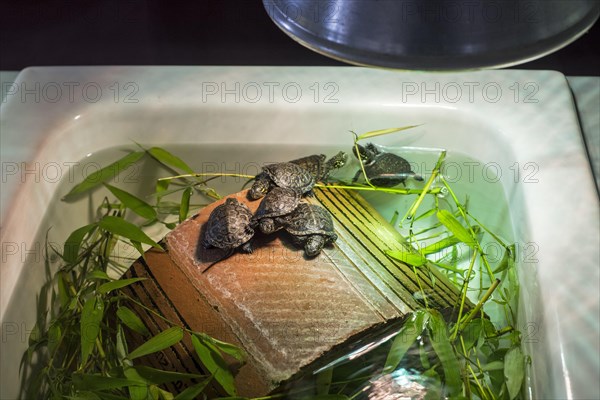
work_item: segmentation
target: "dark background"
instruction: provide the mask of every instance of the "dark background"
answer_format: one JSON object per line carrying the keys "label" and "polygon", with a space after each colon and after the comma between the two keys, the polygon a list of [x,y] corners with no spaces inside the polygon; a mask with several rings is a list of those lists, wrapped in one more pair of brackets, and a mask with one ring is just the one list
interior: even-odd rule
{"label": "dark background", "polygon": [[[4,2],[0,8],[0,70],[19,70],[29,66],[70,65],[346,65],[305,49],[279,30],[270,19],[259,0],[234,0],[168,1],[148,0],[60,1],[50,0],[37,2],[26,0],[12,3]],[[567,47],[543,58],[515,67],[525,69],[550,69],[560,71],[567,75],[600,75],[599,25],[597,22],[588,33]]]}

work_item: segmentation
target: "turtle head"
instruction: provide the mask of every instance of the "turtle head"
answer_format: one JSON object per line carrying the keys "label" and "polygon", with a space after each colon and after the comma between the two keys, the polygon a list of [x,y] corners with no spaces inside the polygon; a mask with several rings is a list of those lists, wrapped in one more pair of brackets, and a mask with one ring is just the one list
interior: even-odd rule
{"label": "turtle head", "polygon": [[328,170],[334,169],[338,169],[342,167],[346,164],[348,157],[347,153],[341,151],[337,153],[337,154],[327,161],[327,164]]}
{"label": "turtle head", "polygon": [[259,223],[259,227],[262,233],[267,234],[268,234],[272,233],[276,231],[276,226],[274,220],[271,218],[263,218],[265,219],[261,219]]}
{"label": "turtle head", "polygon": [[306,256],[310,257],[314,257],[320,254],[322,249],[325,244],[325,238],[321,235],[312,235],[306,240],[305,247],[305,252]]}
{"label": "turtle head", "polygon": [[354,156],[359,159],[364,163],[368,164],[372,162],[376,156],[376,152],[372,150],[373,145],[369,143],[366,147],[359,144],[355,144],[357,145],[352,149]]}
{"label": "turtle head", "polygon": [[261,177],[259,174],[255,180],[251,188],[248,192],[248,197],[252,200],[256,200],[263,197],[269,190],[270,184],[269,180],[265,177]]}

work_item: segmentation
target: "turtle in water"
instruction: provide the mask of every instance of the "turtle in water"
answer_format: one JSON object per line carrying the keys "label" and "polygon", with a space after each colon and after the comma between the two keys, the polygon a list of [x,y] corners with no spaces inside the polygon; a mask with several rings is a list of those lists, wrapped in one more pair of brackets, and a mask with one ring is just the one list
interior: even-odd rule
{"label": "turtle in water", "polygon": [[315,178],[305,169],[296,164],[288,162],[282,162],[268,165],[262,168],[262,172],[256,176],[252,187],[248,192],[248,197],[254,201],[262,197],[274,187],[290,188],[299,190],[301,194],[307,193],[311,192],[315,182]]}
{"label": "turtle in water", "polygon": [[261,232],[265,234],[269,234],[281,228],[281,225],[276,223],[275,218],[283,216],[293,211],[299,204],[301,197],[301,191],[291,188],[275,187],[267,193],[261,202],[252,220],[252,226],[258,226]]}
{"label": "turtle in water", "polygon": [[313,204],[301,203],[289,214],[276,219],[278,223],[284,226],[286,231],[291,234],[295,244],[304,248],[306,256],[311,257],[317,256],[325,245],[329,243],[333,243],[337,239],[337,235],[334,231],[334,227],[332,218],[329,212],[321,206]]}
{"label": "turtle in water", "polygon": [[[409,162],[403,158],[395,154],[381,151],[372,142],[364,146],[358,145],[358,155],[355,147],[352,152],[362,160],[365,172],[373,185],[383,187],[392,187],[401,184],[405,185],[405,181],[408,177],[412,177],[416,180],[420,181],[424,180],[421,176],[412,171]],[[363,172],[360,168],[353,178],[352,182],[356,182]]]}
{"label": "turtle in water", "polygon": [[204,271],[205,272],[215,264],[231,256],[236,249],[240,247],[244,252],[251,253],[252,251],[251,240],[254,235],[254,230],[251,225],[252,213],[246,205],[233,198],[227,198],[225,202],[217,207],[212,211],[206,224],[202,244],[206,248],[220,248],[228,251],[225,256],[209,265]]}
{"label": "turtle in water", "polygon": [[348,156],[345,152],[341,151],[326,161],[326,156],[323,154],[315,154],[290,161],[290,162],[298,165],[310,172],[312,174],[316,181],[326,181],[330,173],[334,169],[338,169],[342,167],[346,164]]}

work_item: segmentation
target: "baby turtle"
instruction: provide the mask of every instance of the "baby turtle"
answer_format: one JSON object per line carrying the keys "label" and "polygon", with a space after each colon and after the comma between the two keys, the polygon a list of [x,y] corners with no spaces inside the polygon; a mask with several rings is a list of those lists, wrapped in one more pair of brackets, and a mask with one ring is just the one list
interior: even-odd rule
{"label": "baby turtle", "polygon": [[225,202],[217,207],[212,211],[206,224],[202,245],[207,249],[213,247],[223,249],[228,251],[223,258],[216,261],[204,270],[205,272],[215,264],[231,256],[235,250],[239,247],[245,252],[252,253],[251,240],[254,235],[254,231],[251,225],[252,214],[248,207],[234,198],[227,198]]}
{"label": "baby turtle", "polygon": [[262,172],[255,177],[254,184],[248,192],[248,197],[253,200],[261,198],[275,186],[285,188],[290,188],[299,190],[302,194],[310,192],[315,184],[315,179],[308,171],[296,164],[288,162],[273,164],[263,167]]}
{"label": "baby turtle", "polygon": [[252,220],[252,226],[258,226],[261,232],[265,234],[269,234],[281,228],[281,226],[275,222],[275,218],[283,216],[293,211],[298,205],[301,198],[301,194],[299,190],[290,188],[275,187],[268,192],[261,202]]}
{"label": "baby turtle", "polygon": [[290,161],[290,162],[298,165],[310,172],[316,180],[314,181],[326,181],[330,173],[334,169],[338,169],[342,167],[346,164],[348,158],[346,152],[341,151],[326,161],[326,156],[323,154],[317,154],[304,157]]}
{"label": "baby turtle", "polygon": [[[424,179],[412,171],[409,162],[403,158],[395,154],[387,152],[381,152],[374,144],[370,143],[365,146],[357,145],[359,154],[356,154],[356,149],[353,149],[354,154],[362,160],[365,172],[373,185],[383,187],[392,187],[400,184],[404,185],[407,178],[412,176],[416,180],[421,181]],[[363,173],[362,169],[358,169],[352,181],[356,182]]]}
{"label": "baby turtle", "polygon": [[337,235],[334,231],[333,221],[328,211],[322,207],[314,204],[300,203],[293,212],[276,220],[285,227],[285,230],[291,234],[295,244],[304,247],[306,256],[311,257],[317,256],[325,245],[329,243],[333,243],[337,239]]}

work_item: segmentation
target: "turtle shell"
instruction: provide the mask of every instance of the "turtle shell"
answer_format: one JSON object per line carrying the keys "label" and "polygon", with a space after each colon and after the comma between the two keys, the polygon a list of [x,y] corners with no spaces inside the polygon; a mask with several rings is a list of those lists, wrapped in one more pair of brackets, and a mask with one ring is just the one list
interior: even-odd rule
{"label": "turtle shell", "polygon": [[208,245],[223,249],[234,249],[249,241],[254,236],[254,231],[251,226],[252,213],[246,205],[233,198],[228,198],[224,203],[218,206],[212,211],[206,224],[204,240],[205,246]]}
{"label": "turtle shell", "polygon": [[329,212],[324,208],[318,205],[302,203],[297,206],[296,209],[285,218],[285,229],[291,234],[295,236],[304,236],[317,234],[325,236],[334,241],[337,236],[334,231],[333,221]]}
{"label": "turtle shell", "polygon": [[323,154],[316,154],[300,158],[291,161],[289,162],[298,165],[306,170],[313,176],[316,181],[323,179],[325,172],[325,164],[326,156]]}
{"label": "turtle shell", "polygon": [[298,189],[303,193],[311,191],[315,183],[315,179],[312,174],[300,166],[296,164],[288,162],[269,165],[264,167],[263,170],[266,173],[276,186],[284,188],[293,188]]}
{"label": "turtle shell", "polygon": [[370,164],[365,165],[365,171],[369,177],[370,181],[376,186],[391,187],[402,183],[410,176],[415,174],[411,170],[411,166],[409,162],[403,158],[393,153],[379,153]]}
{"label": "turtle shell", "polygon": [[302,194],[296,189],[280,187],[275,187],[270,191],[268,192],[261,202],[252,220],[257,221],[264,218],[272,218],[281,216],[291,213],[298,205]]}

